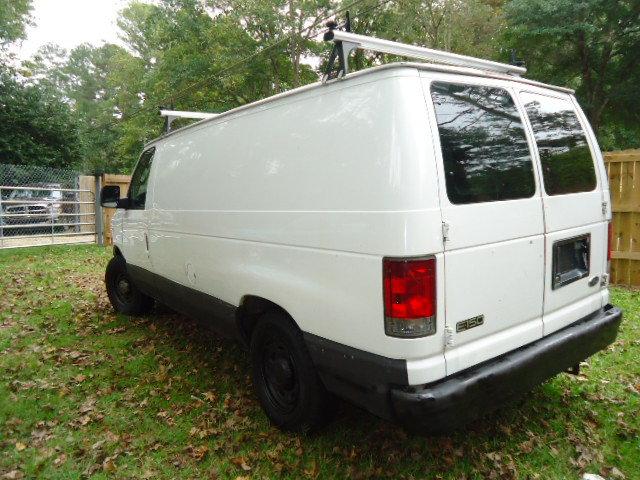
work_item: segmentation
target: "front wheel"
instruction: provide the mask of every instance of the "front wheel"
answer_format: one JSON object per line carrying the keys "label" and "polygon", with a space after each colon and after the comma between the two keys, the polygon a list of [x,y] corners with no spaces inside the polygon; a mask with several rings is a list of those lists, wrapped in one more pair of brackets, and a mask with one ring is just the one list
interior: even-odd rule
{"label": "front wheel", "polygon": [[277,427],[285,430],[305,433],[317,429],[326,422],[330,398],[316,371],[299,330],[286,315],[275,313],[267,313],[260,319],[251,336],[251,358],[255,391],[266,414]]}
{"label": "front wheel", "polygon": [[127,315],[143,315],[149,312],[153,308],[154,300],[140,291],[133,282],[127,271],[125,259],[119,256],[111,258],[107,266],[105,277],[105,282],[108,296],[115,311]]}

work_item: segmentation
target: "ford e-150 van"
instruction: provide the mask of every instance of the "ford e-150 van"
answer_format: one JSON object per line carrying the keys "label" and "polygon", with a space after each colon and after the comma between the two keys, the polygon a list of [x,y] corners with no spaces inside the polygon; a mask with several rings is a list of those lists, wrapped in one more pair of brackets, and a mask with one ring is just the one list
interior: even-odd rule
{"label": "ford e-150 van", "polygon": [[249,349],[256,393],[269,419],[284,430],[306,431],[322,424],[334,393],[382,417],[398,421],[419,432],[436,433],[456,428],[522,394],[556,374],[570,369],[615,340],[622,312],[609,303],[608,283],[610,204],[607,172],[594,134],[572,91],[524,79],[516,67],[336,31],[328,35],[346,55],[354,48],[377,48],[384,52],[435,60],[440,63],[394,63],[349,74],[344,63],[339,77],[297,89],[214,116],[166,134],[146,145],[135,167],[127,197],[119,200],[118,187],[104,187],[102,203],[119,208],[113,220],[114,256],[106,270],[106,288],[116,312],[145,315],[157,300],[195,318],[213,322],[224,333],[237,336]]}

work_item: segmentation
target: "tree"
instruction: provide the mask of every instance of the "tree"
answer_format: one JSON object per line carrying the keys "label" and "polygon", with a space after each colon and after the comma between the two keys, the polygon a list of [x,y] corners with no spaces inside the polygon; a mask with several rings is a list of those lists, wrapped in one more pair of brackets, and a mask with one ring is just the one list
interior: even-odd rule
{"label": "tree", "polygon": [[31,22],[30,13],[32,9],[32,0],[0,0],[0,46],[4,46],[17,40],[24,38],[26,26]]}
{"label": "tree", "polygon": [[[458,53],[488,58],[500,58],[500,42],[504,25],[500,0],[397,0],[392,2],[367,2],[351,10],[352,22],[352,30],[357,33]],[[358,51],[353,55],[352,66],[357,70],[393,59],[390,55]]]}
{"label": "tree", "polygon": [[77,127],[68,106],[46,90],[33,86],[25,85],[17,81],[11,71],[5,68],[0,71],[0,163],[8,163],[66,168],[79,166],[81,147],[77,133]]}
{"label": "tree", "polygon": [[551,83],[567,85],[575,89],[596,133],[600,133],[606,121],[605,131],[611,132],[612,125],[619,125],[623,130],[640,123],[640,2],[636,0],[512,0],[504,7],[509,25],[508,39],[526,61],[530,76]]}
{"label": "tree", "polygon": [[324,48],[312,39],[323,26],[320,21],[325,18],[339,5],[336,0],[254,0],[249,2],[241,0],[209,1],[213,8],[222,8],[227,16],[233,19],[244,28],[255,42],[263,47],[271,47],[264,55],[268,60],[269,72],[274,80],[274,93],[315,81],[318,77],[311,66],[303,63],[306,57],[317,56]]}
{"label": "tree", "polygon": [[73,113],[82,143],[82,168],[87,171],[110,170],[119,170],[128,168],[133,160],[126,154],[122,154],[119,149],[122,134],[121,130],[124,114],[140,102],[135,92],[136,79],[140,77],[140,70],[136,67],[139,61],[123,48],[112,44],[107,44],[97,47],[87,44],[83,44],[68,52],[53,45],[42,46],[31,60],[23,63],[23,73],[33,86],[54,93],[58,100],[67,104]]}

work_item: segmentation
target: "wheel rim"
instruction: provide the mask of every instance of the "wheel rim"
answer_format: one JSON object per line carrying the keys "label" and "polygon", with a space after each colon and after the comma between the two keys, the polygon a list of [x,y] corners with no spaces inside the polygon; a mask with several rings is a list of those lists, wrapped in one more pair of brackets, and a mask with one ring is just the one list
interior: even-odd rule
{"label": "wheel rim", "polygon": [[115,282],[115,293],[119,300],[123,303],[130,303],[133,297],[133,287],[130,280],[126,274],[121,273],[116,277]]}
{"label": "wheel rim", "polygon": [[282,340],[272,337],[265,342],[262,353],[261,373],[266,387],[266,392],[271,404],[282,413],[286,414],[294,410],[298,402],[299,392],[299,382],[293,359],[287,346]]}

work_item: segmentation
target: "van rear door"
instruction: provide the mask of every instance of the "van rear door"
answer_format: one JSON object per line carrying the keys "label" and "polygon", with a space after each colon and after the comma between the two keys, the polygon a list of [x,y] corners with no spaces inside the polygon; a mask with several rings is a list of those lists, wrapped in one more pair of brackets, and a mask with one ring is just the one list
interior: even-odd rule
{"label": "van rear door", "polygon": [[[542,175],[545,228],[545,292],[543,321],[545,335],[552,333],[599,309],[603,301],[602,290],[606,284],[608,212],[603,193],[604,178],[601,158],[591,132],[574,99],[570,95],[557,92],[528,90],[520,93],[520,98],[527,113],[528,121],[535,140]],[[599,162],[594,164],[594,158],[599,158]]]}
{"label": "van rear door", "polygon": [[544,277],[544,232],[543,211],[537,172],[522,117],[523,113],[514,100],[515,90],[490,84],[462,83],[454,76],[451,82],[425,80],[424,89],[433,106],[431,110],[434,142],[438,167],[440,200],[445,241],[444,264],[445,277],[444,284],[446,339],[445,355],[447,371],[449,375],[541,338]]}

